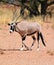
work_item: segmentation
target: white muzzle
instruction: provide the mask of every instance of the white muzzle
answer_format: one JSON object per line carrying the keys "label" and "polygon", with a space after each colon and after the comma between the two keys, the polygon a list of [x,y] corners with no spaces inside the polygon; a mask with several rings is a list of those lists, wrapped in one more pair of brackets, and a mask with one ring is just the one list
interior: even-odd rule
{"label": "white muzzle", "polygon": [[10,30],[10,34],[11,33],[14,31]]}

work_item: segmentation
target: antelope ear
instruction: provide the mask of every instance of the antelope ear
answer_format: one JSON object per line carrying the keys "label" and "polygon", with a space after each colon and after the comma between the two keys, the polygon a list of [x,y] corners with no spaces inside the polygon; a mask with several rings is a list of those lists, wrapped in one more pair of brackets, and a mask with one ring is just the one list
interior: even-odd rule
{"label": "antelope ear", "polygon": [[10,26],[10,23],[7,24]]}
{"label": "antelope ear", "polygon": [[19,22],[14,23],[17,25],[18,23]]}

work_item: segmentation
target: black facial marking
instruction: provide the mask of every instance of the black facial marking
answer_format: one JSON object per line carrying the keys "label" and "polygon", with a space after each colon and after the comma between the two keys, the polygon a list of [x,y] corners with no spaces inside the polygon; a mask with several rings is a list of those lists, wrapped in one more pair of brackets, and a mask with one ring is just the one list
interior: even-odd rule
{"label": "black facial marking", "polygon": [[11,25],[10,30],[14,31],[15,27],[13,25],[12,27]]}
{"label": "black facial marking", "polygon": [[11,23],[10,28],[10,30],[14,31],[15,30],[15,26],[14,23]]}
{"label": "black facial marking", "polygon": [[25,40],[26,36],[24,36],[23,38],[22,36],[22,41]]}

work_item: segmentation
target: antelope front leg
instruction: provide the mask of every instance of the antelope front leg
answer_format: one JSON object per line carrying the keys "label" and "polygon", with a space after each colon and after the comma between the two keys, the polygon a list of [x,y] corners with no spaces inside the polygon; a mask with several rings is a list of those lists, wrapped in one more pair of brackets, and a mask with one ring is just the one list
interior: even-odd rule
{"label": "antelope front leg", "polygon": [[26,49],[29,50],[29,48],[25,45],[24,41],[25,41],[26,36],[23,36],[22,39],[22,46],[21,50],[24,50],[24,45]]}

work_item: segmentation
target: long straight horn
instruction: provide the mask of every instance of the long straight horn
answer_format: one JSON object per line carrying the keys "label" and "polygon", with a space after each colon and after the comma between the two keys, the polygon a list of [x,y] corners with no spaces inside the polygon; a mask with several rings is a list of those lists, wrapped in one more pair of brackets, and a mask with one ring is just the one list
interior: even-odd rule
{"label": "long straight horn", "polygon": [[17,15],[17,11],[16,9],[13,13],[13,16],[12,21],[14,21]]}
{"label": "long straight horn", "polygon": [[17,16],[14,22],[16,22],[21,15],[20,15],[18,16]]}

